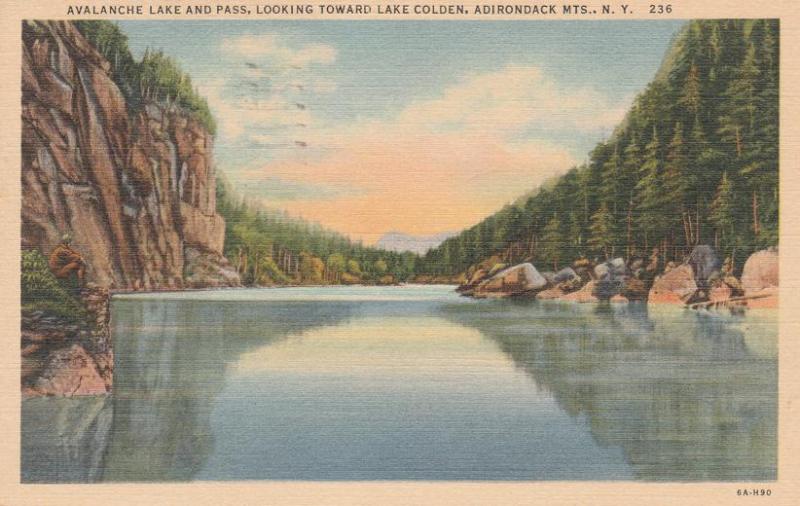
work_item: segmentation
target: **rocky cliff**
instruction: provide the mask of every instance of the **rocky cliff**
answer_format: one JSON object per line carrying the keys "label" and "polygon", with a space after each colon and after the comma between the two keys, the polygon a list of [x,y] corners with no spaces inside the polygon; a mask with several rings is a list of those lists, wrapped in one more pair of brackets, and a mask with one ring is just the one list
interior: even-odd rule
{"label": "rocky cliff", "polygon": [[132,107],[110,76],[110,63],[68,22],[26,22],[23,26],[22,85],[22,248],[36,248],[47,255],[66,232],[72,235],[74,248],[85,257],[87,282],[114,289],[157,289],[238,284],[238,276],[222,256],[225,222],[216,212],[214,166],[212,156],[213,137],[199,120],[175,106],[145,102]]}

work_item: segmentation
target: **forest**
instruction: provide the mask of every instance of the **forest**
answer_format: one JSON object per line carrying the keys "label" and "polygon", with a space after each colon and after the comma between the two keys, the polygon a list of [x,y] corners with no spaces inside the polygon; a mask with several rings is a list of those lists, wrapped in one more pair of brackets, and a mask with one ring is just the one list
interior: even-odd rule
{"label": "forest", "polygon": [[237,193],[221,176],[217,184],[217,210],[226,220],[225,255],[237,269],[244,284],[260,286],[294,284],[390,284],[406,281],[413,275],[417,256],[412,253],[397,253],[364,246],[336,232],[330,231],[315,223],[288,216],[285,212],[270,209],[259,203],[249,201]]}
{"label": "forest", "polygon": [[545,269],[556,269],[580,257],[601,260],[611,257],[649,254],[655,247],[669,260],[681,261],[695,244],[710,244],[732,261],[737,272],[751,252],[778,244],[778,20],[692,20],[680,31],[653,81],[636,99],[627,115],[608,140],[599,144],[589,154],[588,161],[493,215],[429,251],[416,265],[417,273],[436,276],[453,276],[495,254],[508,264],[528,260]]}

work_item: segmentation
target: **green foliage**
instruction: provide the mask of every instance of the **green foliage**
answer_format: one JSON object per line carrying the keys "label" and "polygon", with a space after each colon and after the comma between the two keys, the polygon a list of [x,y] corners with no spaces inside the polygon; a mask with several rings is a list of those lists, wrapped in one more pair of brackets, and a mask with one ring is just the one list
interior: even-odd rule
{"label": "green foliage", "polygon": [[99,20],[75,21],[75,26],[111,64],[111,77],[122,91],[129,105],[134,108],[148,101],[169,105],[175,104],[196,117],[212,135],[216,133],[216,124],[206,101],[193,86],[190,78],[174,60],[160,51],[147,50],[141,60],[137,62],[130,51],[127,37],[115,22]]}
{"label": "green foliage", "polygon": [[[542,187],[426,253],[416,267],[423,274],[454,275],[491,256],[499,255],[507,264],[527,260],[548,266],[567,263],[583,254],[592,256],[625,255],[659,246],[669,259],[681,260],[697,244],[717,244],[723,255],[743,259],[755,250],[778,244],[778,24],[776,20],[700,20],[688,22],[669,51],[655,78],[637,98],[625,119],[610,138],[592,150],[586,163]],[[563,220],[555,234],[554,212]]]}
{"label": "green foliage", "polygon": [[46,258],[37,250],[21,250],[21,301],[23,310],[32,311],[42,311],[75,322],[81,322],[86,320],[86,312],[80,301],[51,273]]}
{"label": "green foliage", "polygon": [[343,281],[342,276],[346,272],[348,281],[375,282],[383,275],[390,274],[396,280],[405,281],[414,275],[417,256],[412,253],[396,253],[363,246],[338,233],[325,229],[320,226],[247,201],[235,194],[220,174],[217,179],[217,210],[226,221],[225,254],[237,268],[244,283],[250,285],[308,283],[339,283]]}
{"label": "green foliage", "polygon": [[347,272],[352,275],[357,276],[361,276],[362,272],[358,261],[353,259],[347,260]]}
{"label": "green foliage", "polygon": [[552,266],[554,270],[557,270],[564,248],[564,242],[563,237],[566,235],[562,233],[562,224],[557,215],[554,215],[543,229],[542,236],[542,243],[541,247],[543,251],[544,256],[552,260]]}
{"label": "green foliage", "polygon": [[588,241],[588,245],[595,251],[602,251],[604,257],[608,258],[614,253],[613,230],[614,228],[613,217],[604,202],[599,209],[592,215],[590,229],[590,235]]}
{"label": "green foliage", "polygon": [[322,260],[306,252],[300,254],[299,272],[301,281],[306,283],[317,284],[322,283],[325,270],[325,265]]}
{"label": "green foliage", "polygon": [[717,231],[717,236],[714,241],[718,244],[721,243],[726,246],[735,238],[735,232],[736,222],[735,217],[736,213],[734,200],[736,196],[731,181],[728,177],[726,172],[724,172],[711,207],[712,212],[710,218]]}

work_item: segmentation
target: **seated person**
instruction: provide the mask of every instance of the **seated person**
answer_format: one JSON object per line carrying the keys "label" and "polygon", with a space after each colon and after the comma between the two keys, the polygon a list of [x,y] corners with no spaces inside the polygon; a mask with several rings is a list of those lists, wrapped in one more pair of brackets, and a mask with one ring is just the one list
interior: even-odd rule
{"label": "seated person", "polygon": [[69,280],[74,272],[77,277],[79,284],[83,284],[85,272],[85,263],[81,255],[70,246],[71,238],[70,234],[65,234],[62,238],[62,243],[55,247],[50,256],[49,261],[49,266],[51,271],[57,279]]}

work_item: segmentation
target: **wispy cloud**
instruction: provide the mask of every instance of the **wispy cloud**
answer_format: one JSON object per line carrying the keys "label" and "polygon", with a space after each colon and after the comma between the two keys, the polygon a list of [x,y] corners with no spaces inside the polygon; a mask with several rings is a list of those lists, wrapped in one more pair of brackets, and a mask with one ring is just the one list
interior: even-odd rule
{"label": "wispy cloud", "polygon": [[318,75],[315,69],[331,65],[336,59],[336,49],[324,44],[291,45],[275,34],[241,35],[223,39],[218,49],[225,58],[225,71],[218,77],[205,80],[198,88],[207,99],[220,126],[220,140],[224,144],[236,149],[255,149],[267,147],[294,146],[296,142],[305,143],[296,136],[303,134],[304,128],[316,120],[306,102],[318,96],[333,93],[337,84],[329,78]]}
{"label": "wispy cloud", "polygon": [[260,35],[245,35],[224,40],[222,44],[223,50],[234,55],[253,58],[267,58],[274,63],[290,65],[296,67],[303,67],[315,64],[328,65],[335,61],[337,53],[333,47],[323,44],[309,44],[298,48],[288,47],[278,36],[271,34],[262,34]]}

